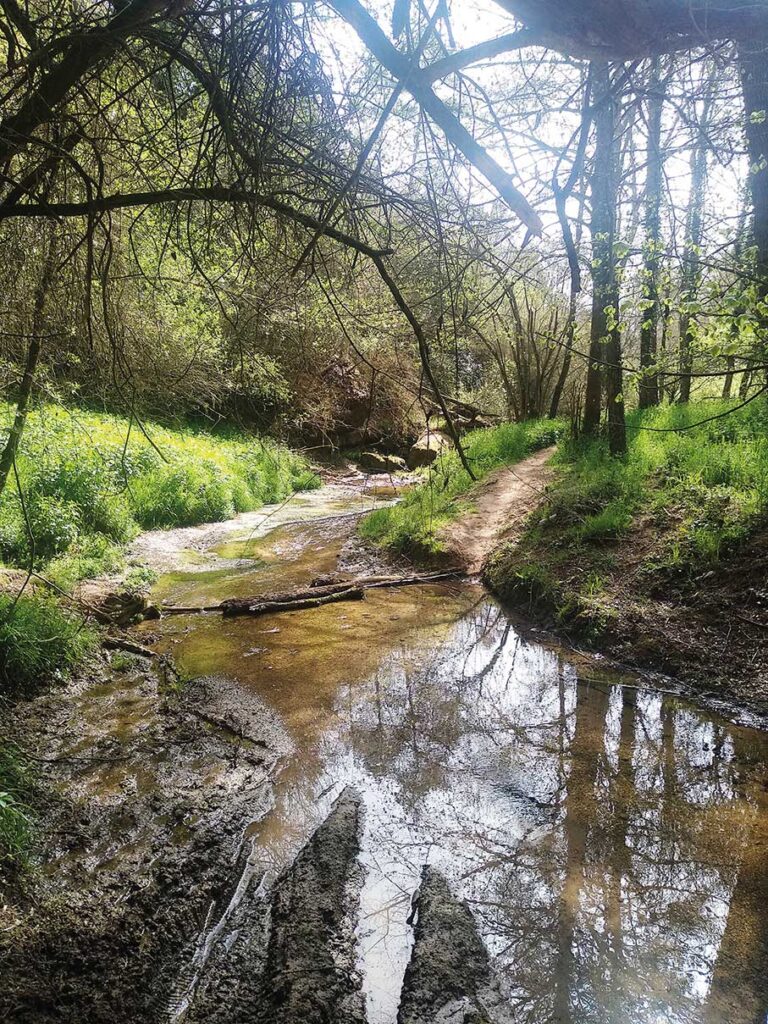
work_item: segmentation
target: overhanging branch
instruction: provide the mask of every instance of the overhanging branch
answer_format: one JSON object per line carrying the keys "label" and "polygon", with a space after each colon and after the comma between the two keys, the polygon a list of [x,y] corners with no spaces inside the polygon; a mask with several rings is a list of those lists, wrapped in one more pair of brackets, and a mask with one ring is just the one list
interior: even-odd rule
{"label": "overhanging branch", "polygon": [[432,90],[428,81],[419,76],[409,75],[410,64],[406,56],[394,47],[375,20],[357,0],[329,0],[330,4],[345,21],[352,26],[368,49],[393,77],[403,82],[405,87],[428,115],[442,130],[446,137],[495,188],[510,208],[533,234],[542,235],[542,223],[537,213],[514,185],[510,176],[501,166],[476,140]]}
{"label": "overhanging branch", "polygon": [[0,221],[13,218],[66,218],[87,216],[116,210],[188,201],[203,201],[250,205],[269,209],[301,225],[324,235],[369,257],[373,258],[391,254],[392,250],[375,248],[358,239],[322,222],[316,218],[273,197],[231,188],[212,186],[204,188],[185,187],[162,190],[130,193],[119,193],[108,196],[96,197],[89,201],[69,203],[28,203],[8,205],[0,204]]}

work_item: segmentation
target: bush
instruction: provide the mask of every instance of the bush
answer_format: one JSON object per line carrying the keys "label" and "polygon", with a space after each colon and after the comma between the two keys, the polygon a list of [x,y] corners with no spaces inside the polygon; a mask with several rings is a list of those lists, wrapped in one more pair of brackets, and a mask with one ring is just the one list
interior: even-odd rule
{"label": "bush", "polygon": [[5,690],[16,691],[32,689],[53,677],[66,675],[94,648],[97,636],[78,619],[66,613],[53,598],[36,593],[22,595],[16,602],[9,595],[0,595],[0,682]]}

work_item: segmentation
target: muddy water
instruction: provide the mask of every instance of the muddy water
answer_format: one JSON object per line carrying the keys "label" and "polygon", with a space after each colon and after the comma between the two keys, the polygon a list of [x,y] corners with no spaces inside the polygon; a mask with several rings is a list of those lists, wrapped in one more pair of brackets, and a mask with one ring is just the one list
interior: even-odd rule
{"label": "muddy water", "polygon": [[[298,750],[278,779],[276,808],[253,829],[257,862],[272,875],[288,863],[344,786],[351,783],[363,794],[366,810],[362,858],[366,870],[359,927],[360,960],[371,1024],[393,1023],[411,943],[410,904],[424,862],[438,865],[468,902],[497,969],[515,1021],[617,1024],[754,1024],[768,1015],[768,746],[765,734],[727,722],[637,680],[607,672],[598,661],[574,661],[557,649],[527,640],[482,588],[466,585],[371,591],[365,601],[252,620],[189,615],[162,621],[159,640],[187,673],[224,673],[265,699],[281,716]],[[159,581],[159,596],[174,603],[205,604],[221,597],[301,584],[335,567],[354,528],[354,519],[311,520],[330,511],[319,494],[306,510],[306,521],[254,536],[232,536],[199,553],[196,568],[167,575]]]}

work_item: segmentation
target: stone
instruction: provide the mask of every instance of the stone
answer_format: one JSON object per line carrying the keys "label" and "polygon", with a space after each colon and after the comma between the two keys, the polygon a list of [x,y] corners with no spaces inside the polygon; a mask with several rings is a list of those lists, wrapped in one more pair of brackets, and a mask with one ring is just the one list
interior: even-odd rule
{"label": "stone", "polygon": [[368,451],[362,453],[359,460],[361,468],[366,472],[374,474],[378,473],[385,474],[399,473],[406,472],[408,468],[405,460],[397,456]]}
{"label": "stone", "polygon": [[431,431],[422,435],[410,449],[408,454],[407,465],[411,470],[431,465],[442,451],[451,445],[451,441],[447,434],[440,431]]}

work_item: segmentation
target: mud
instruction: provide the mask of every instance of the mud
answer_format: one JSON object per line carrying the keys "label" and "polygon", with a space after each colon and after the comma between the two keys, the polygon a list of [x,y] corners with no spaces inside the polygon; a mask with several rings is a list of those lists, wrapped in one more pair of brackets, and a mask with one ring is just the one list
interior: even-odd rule
{"label": "mud", "polygon": [[404,979],[401,1001],[398,1013],[398,1024],[511,1024],[512,1018],[492,970],[488,953],[477,931],[473,917],[467,905],[453,895],[445,878],[435,868],[427,866],[423,871],[421,885],[415,897],[413,910],[416,917],[414,946]]}
{"label": "mud", "polygon": [[32,903],[16,905],[0,936],[0,1019],[29,1024],[48,1022],[143,1022],[162,1019],[206,919],[231,888],[246,827],[271,807],[271,781],[278,762],[292,747],[274,716],[253,695],[237,700],[227,679],[206,679],[188,685],[179,693],[165,687],[163,679],[139,663],[132,671],[111,673],[107,665],[91,678],[18,707],[14,733],[38,768],[40,781],[56,795],[47,811],[42,877],[28,895]]}
{"label": "mud", "polygon": [[[753,1024],[768,1008],[765,957],[768,950],[768,744],[763,734],[713,715],[669,692],[664,680],[617,673],[595,657],[578,656],[521,628],[478,585],[427,586],[369,593],[364,601],[248,620],[194,614],[141,624],[130,635],[155,651],[152,660],[115,655],[77,682],[15,707],[14,739],[35,759],[48,799],[38,846],[42,864],[26,889],[0,898],[0,1019],[27,1024],[263,1024],[267,1021],[315,1024],[446,1024],[450,1022],[546,1024],[569,1020],[642,1024]],[[355,538],[355,516],[328,516],[329,492],[314,494],[310,518],[257,537],[215,534],[197,551],[198,564],[159,580],[167,595],[187,594],[190,604],[235,580],[254,595],[278,578],[304,585],[323,572],[377,573],[383,566]],[[184,680],[164,666],[170,652]]]}

